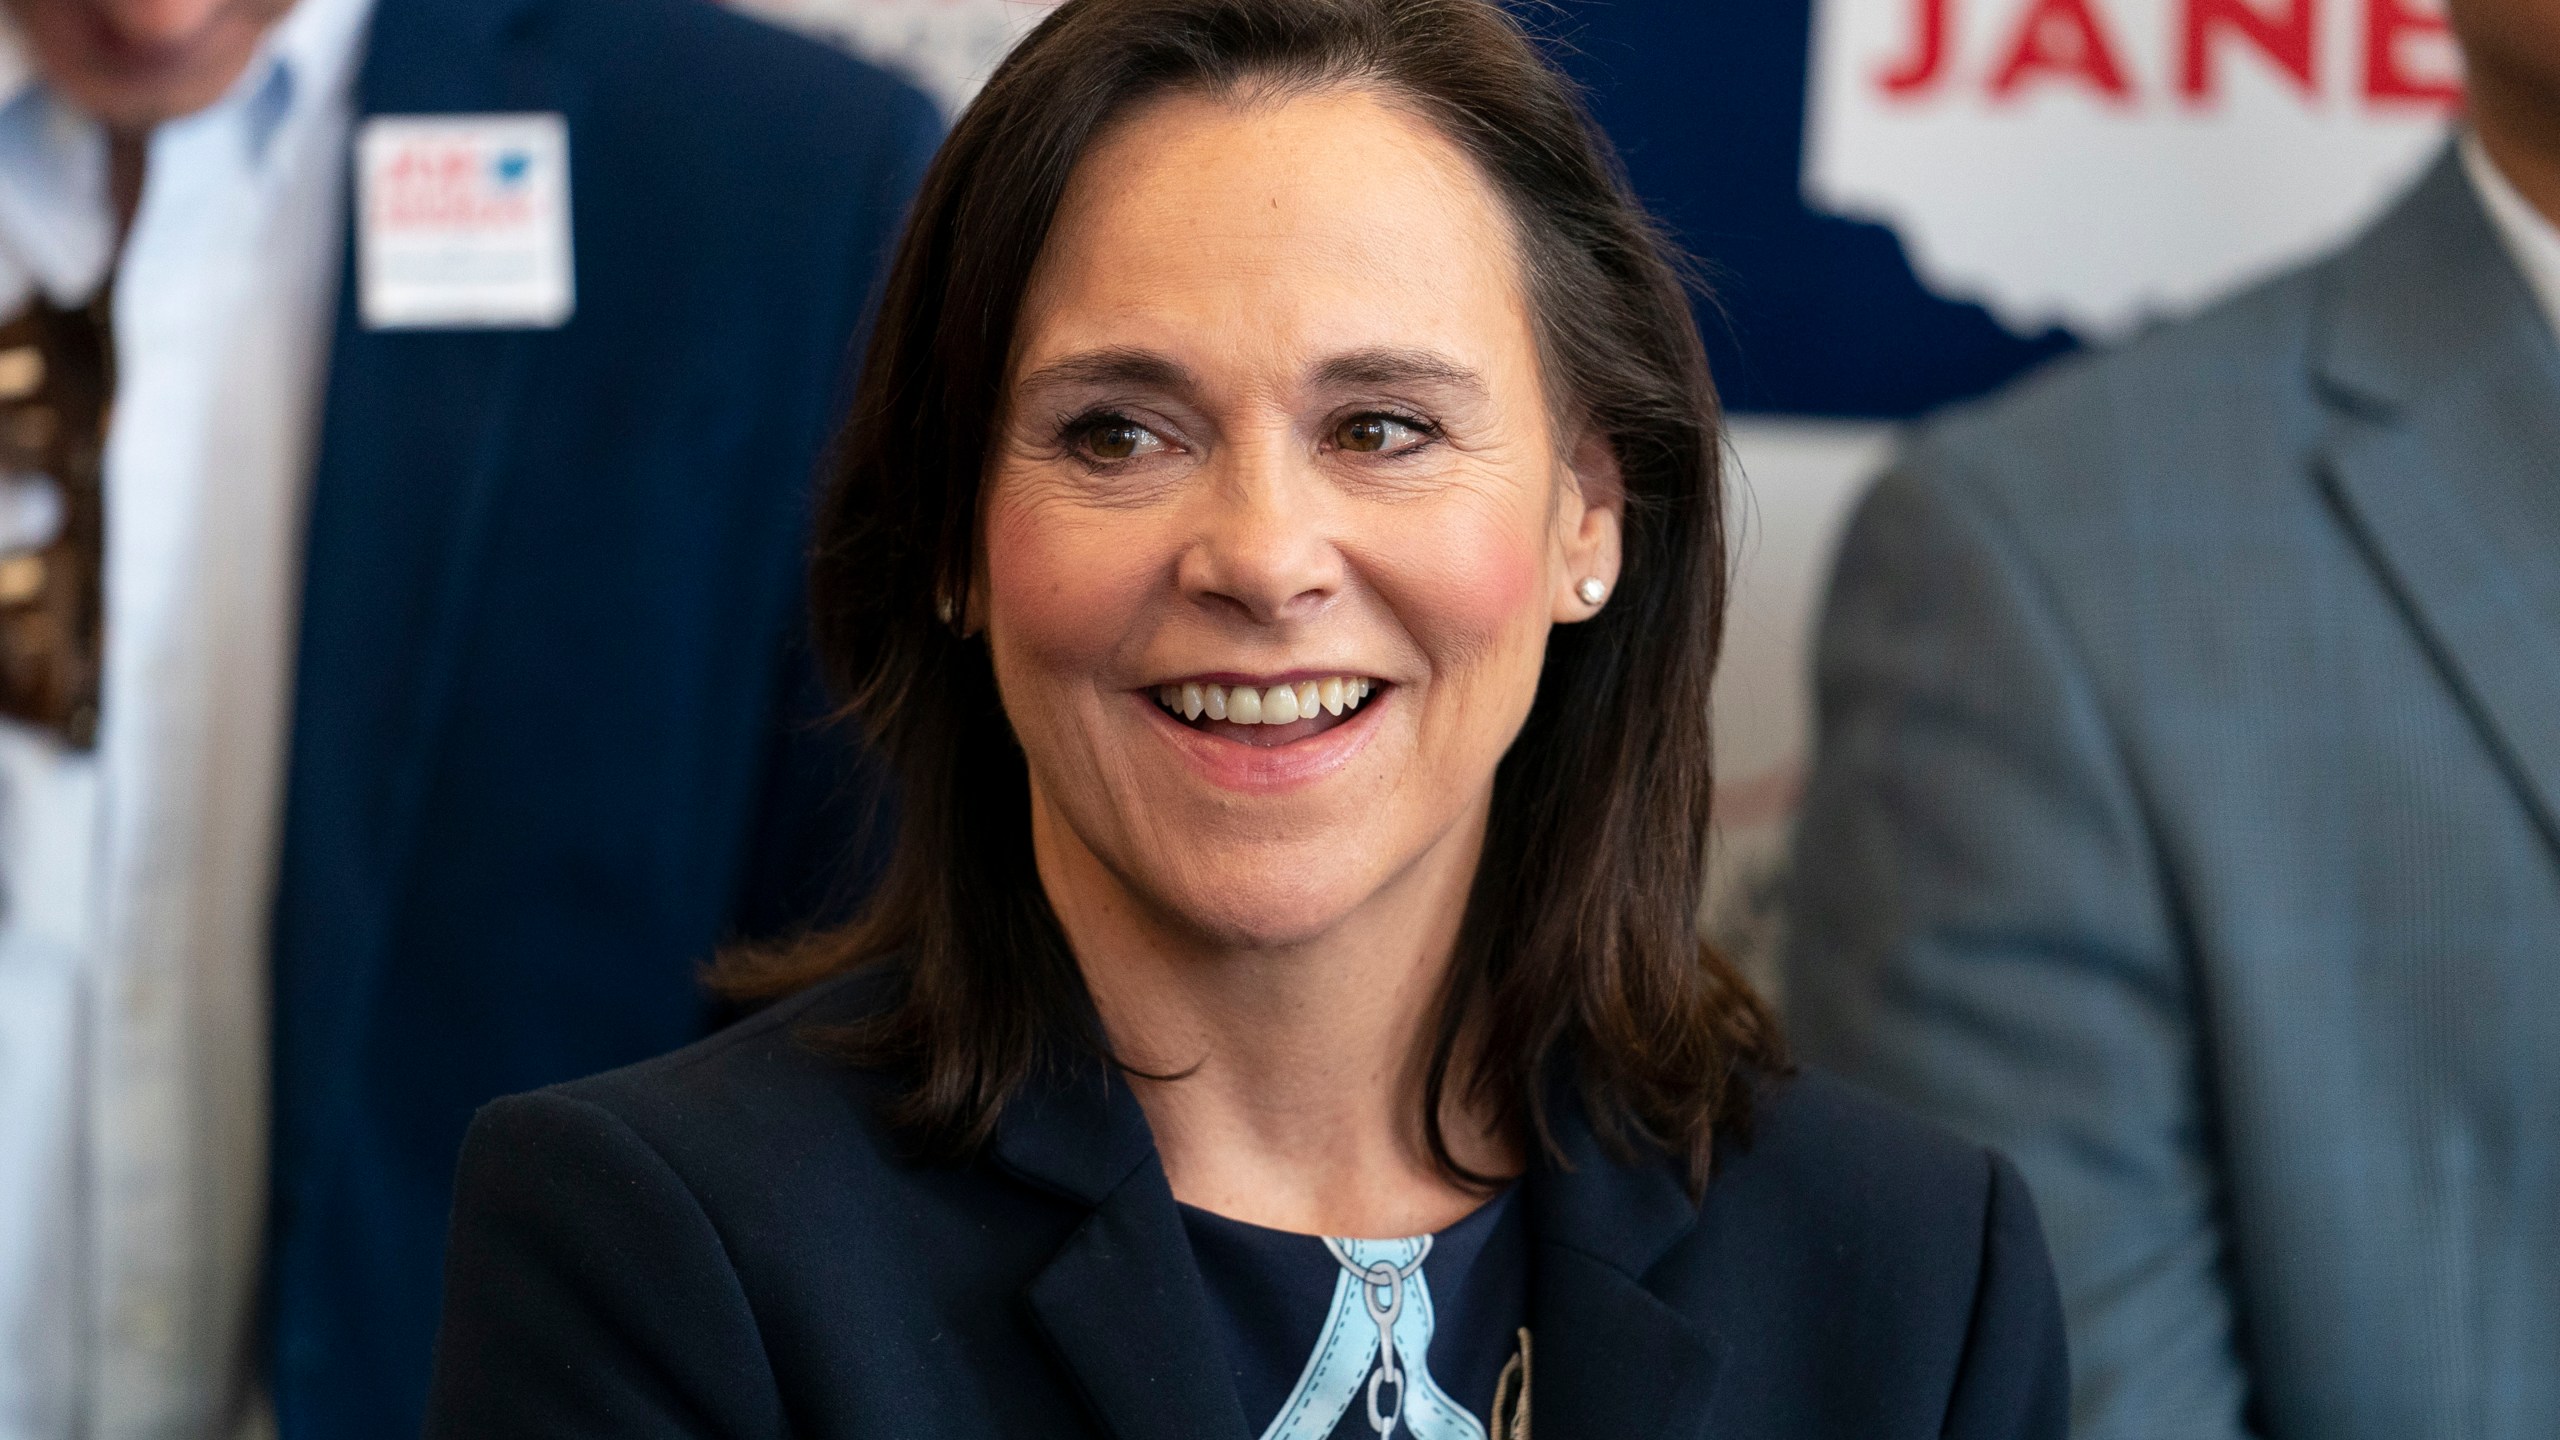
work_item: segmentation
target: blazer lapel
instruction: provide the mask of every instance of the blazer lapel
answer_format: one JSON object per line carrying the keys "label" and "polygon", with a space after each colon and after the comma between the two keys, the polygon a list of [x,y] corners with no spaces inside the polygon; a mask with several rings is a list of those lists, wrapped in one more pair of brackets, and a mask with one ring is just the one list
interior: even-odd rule
{"label": "blazer lapel", "polygon": [[[1193,1440],[1250,1433],[1212,1336],[1207,1298],[1142,1112],[1125,1085],[1097,1065],[1034,1086],[1005,1112],[993,1144],[997,1162],[1019,1178],[1093,1210],[1091,1216],[1026,1289],[1032,1315],[1116,1440]],[[1641,1278],[1698,1220],[1676,1168],[1655,1158],[1625,1165],[1608,1156],[1570,1101],[1557,1105],[1555,1132],[1566,1163],[1541,1162],[1524,1183],[1535,1247],[1530,1320],[1534,1343],[1532,1428],[1541,1440],[1684,1440],[1703,1434],[1724,1348],[1718,1339],[1646,1288]]]}
{"label": "blazer lapel", "polygon": [[2321,455],[2321,479],[2548,838],[2560,848],[2560,347],[2450,152],[2405,204],[2332,272],[2315,349],[2316,373],[2338,416]]}
{"label": "blazer lapel", "polygon": [[1531,1429],[1540,1440],[1676,1440],[1702,1435],[1724,1350],[1720,1340],[1652,1292],[1641,1279],[1661,1256],[1696,1224],[1698,1213],[1674,1167],[1655,1156],[1631,1165],[1614,1160],[1597,1142],[1575,1101],[1555,1105],[1555,1133],[1566,1164],[1542,1163],[1530,1174],[1526,1195],[1537,1243],[1530,1318],[1533,1342]]}
{"label": "blazer lapel", "polygon": [[[309,510],[284,847],[274,925],[278,1093],[345,1097],[380,954],[394,929],[436,737],[454,685],[481,540],[497,492],[536,333],[516,330],[368,332],[360,320],[354,263],[355,197],[351,187],[331,362]],[[356,114],[569,110],[574,103],[523,31],[534,12],[525,0],[386,0],[377,13],[357,85]],[[278,1176],[286,1180],[326,1145],[328,1100],[279,1114]]]}
{"label": "blazer lapel", "polygon": [[1207,1297],[1143,1114],[1124,1083],[1095,1066],[1082,1066],[1031,1089],[1004,1112],[994,1144],[997,1161],[1016,1176],[1069,1200],[1093,1206],[1092,1215],[1025,1290],[1031,1313],[1107,1432],[1119,1440],[1246,1440],[1248,1426],[1214,1337]]}

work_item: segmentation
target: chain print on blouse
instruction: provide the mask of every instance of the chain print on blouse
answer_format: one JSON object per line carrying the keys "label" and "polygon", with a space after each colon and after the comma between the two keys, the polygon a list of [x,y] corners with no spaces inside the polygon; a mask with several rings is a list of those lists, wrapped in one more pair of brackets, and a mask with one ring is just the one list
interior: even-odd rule
{"label": "chain print on blouse", "polygon": [[1420,1268],[1432,1245],[1432,1236],[1378,1242],[1327,1237],[1324,1242],[1340,1269],[1324,1328],[1305,1368],[1261,1440],[1326,1440],[1356,1403],[1362,1405],[1368,1426],[1381,1440],[1407,1435],[1413,1440],[1488,1440],[1484,1425],[1443,1391],[1428,1372],[1428,1353],[1435,1323],[1430,1291]]}

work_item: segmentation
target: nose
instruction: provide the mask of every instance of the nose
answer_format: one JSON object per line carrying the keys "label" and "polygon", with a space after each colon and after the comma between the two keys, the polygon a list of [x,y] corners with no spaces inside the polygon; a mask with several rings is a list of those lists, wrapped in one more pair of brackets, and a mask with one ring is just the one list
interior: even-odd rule
{"label": "nose", "polygon": [[1179,563],[1178,584],[1195,602],[1262,626],[1300,623],[1319,616],[1344,587],[1348,568],[1332,532],[1334,489],[1286,442],[1229,447],[1198,494],[1198,531]]}

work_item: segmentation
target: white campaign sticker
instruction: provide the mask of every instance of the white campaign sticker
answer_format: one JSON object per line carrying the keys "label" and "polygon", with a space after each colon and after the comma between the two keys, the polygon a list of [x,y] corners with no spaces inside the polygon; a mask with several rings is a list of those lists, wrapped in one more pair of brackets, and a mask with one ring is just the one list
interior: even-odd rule
{"label": "white campaign sticker", "polygon": [[362,319],[368,328],[546,328],[562,324],[574,309],[567,127],[559,114],[378,116],[365,121],[357,146],[358,264]]}

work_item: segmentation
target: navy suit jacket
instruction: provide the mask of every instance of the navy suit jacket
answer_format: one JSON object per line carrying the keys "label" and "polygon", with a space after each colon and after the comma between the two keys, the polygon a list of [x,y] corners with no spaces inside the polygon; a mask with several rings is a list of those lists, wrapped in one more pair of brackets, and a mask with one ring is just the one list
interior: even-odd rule
{"label": "navy suit jacket", "polygon": [[[430,1437],[783,1437],[924,1440],[1109,1436],[1119,1440],[1248,1440],[1247,1424],[1215,1339],[1206,1296],[1142,1110],[1098,1063],[1052,1076],[1006,1108],[987,1154],[965,1165],[915,1161],[879,1119],[891,1082],[816,1052],[805,1032],[873,1013],[892,987],[880,973],[837,980],[677,1055],[607,1076],[495,1103],[475,1123],[462,1160]],[[2031,1202],[2007,1163],[1810,1076],[1764,1086],[1750,1143],[1722,1142],[1701,1204],[1668,1160],[1608,1156],[1572,1103],[1556,1107],[1565,1166],[1541,1161],[1522,1183],[1532,1237],[1533,1425],[1540,1440],[2061,1438],[2067,1388],[2058,1305]]]}
{"label": "navy suit jacket", "polygon": [[273,916],[274,1052],[269,1374],[286,1440],[414,1434],[427,1386],[453,1164],[470,1114],[490,1097],[657,1054],[701,1035],[709,1017],[696,969],[725,937],[789,927],[857,862],[842,752],[805,725],[818,703],[804,650],[801,576],[812,475],[884,251],[940,126],[918,92],[836,52],[693,0],[380,0],[357,85],[358,114],[559,112],[569,128],[577,312],[558,329],[373,333],[360,324],[352,269],[344,272],[311,506],[280,887]]}

